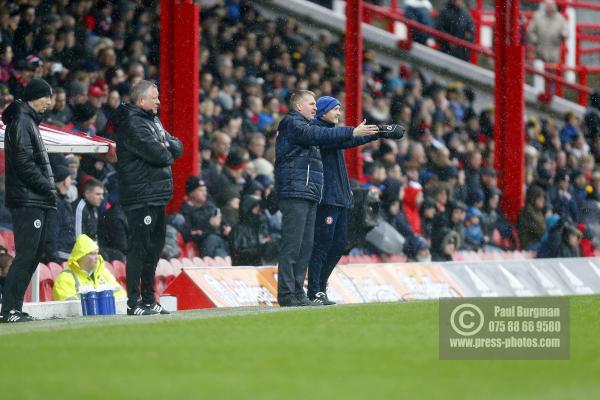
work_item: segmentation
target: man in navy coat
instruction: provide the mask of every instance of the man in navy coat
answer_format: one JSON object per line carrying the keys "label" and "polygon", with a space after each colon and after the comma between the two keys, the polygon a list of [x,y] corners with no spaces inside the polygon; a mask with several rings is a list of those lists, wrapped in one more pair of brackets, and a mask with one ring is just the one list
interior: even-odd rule
{"label": "man in navy coat", "polygon": [[[323,166],[324,185],[323,196],[317,209],[315,225],[315,235],[313,248],[308,270],[308,299],[318,304],[329,305],[336,303],[327,298],[326,291],[328,279],[342,255],[348,240],[348,232],[349,212],[352,205],[352,194],[344,157],[343,149],[359,146],[379,138],[378,134],[373,136],[353,137],[342,142],[331,145],[321,145],[320,150]],[[311,125],[328,128],[333,128],[340,122],[341,110],[341,105],[338,99],[328,96],[324,96],[319,98],[316,104],[317,111]]]}

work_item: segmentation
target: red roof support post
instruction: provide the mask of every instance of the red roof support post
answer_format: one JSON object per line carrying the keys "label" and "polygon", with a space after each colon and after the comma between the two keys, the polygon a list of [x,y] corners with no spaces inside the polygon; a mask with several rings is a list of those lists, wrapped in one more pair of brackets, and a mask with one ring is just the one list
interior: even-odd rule
{"label": "red roof support post", "polygon": [[[166,22],[161,27],[161,102],[164,107],[161,111],[161,117],[167,130],[180,139],[184,147],[184,152],[182,157],[173,164],[174,197],[168,206],[168,213],[176,212],[185,196],[185,181],[189,175],[199,175],[199,151],[198,142],[199,124],[198,120],[199,102],[199,47],[200,9],[198,4],[193,4],[191,0],[186,0],[179,2],[172,0],[161,0],[161,23]],[[163,62],[168,66],[164,70]]]}
{"label": "red roof support post", "polygon": [[[346,27],[345,50],[345,104],[346,108],[345,113],[345,123],[350,126],[356,126],[362,121],[362,69],[363,59],[362,16],[362,0],[347,0],[346,5]],[[347,164],[349,177],[359,181],[363,181],[362,166],[362,155],[359,146],[345,151],[345,159]]]}
{"label": "red roof support post", "polygon": [[523,203],[524,175],[524,116],[525,48],[519,25],[519,1],[515,0],[495,1],[495,36],[494,40],[495,52],[495,113],[494,136],[495,145],[494,160],[494,165],[498,172],[498,184],[503,193],[501,207],[510,222],[515,222]]}

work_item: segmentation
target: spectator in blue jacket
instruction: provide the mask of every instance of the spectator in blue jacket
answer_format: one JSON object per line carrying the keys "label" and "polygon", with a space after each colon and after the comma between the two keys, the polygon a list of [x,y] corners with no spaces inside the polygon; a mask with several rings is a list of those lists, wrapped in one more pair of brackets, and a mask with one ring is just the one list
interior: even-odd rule
{"label": "spectator in blue jacket", "polygon": [[[322,199],[318,206],[316,215],[314,244],[308,270],[308,297],[311,301],[327,305],[336,304],[327,298],[326,290],[328,279],[342,255],[348,240],[348,232],[349,210],[352,206],[352,194],[344,157],[343,149],[354,147],[376,140],[379,136],[365,136],[363,137],[353,137],[341,143],[333,145],[321,145],[320,150],[323,168],[323,178],[324,182]],[[311,125],[329,128],[333,128],[340,122],[341,110],[341,105],[338,99],[328,96],[323,96],[316,101],[317,111]]]}
{"label": "spectator in blue jacket", "polygon": [[329,128],[308,124],[316,115],[316,104],[314,92],[303,90],[293,93],[290,100],[290,110],[280,123],[278,128],[279,134],[276,141],[276,151],[275,174],[276,190],[282,215],[282,236],[280,248],[278,271],[278,301],[281,306],[307,306],[316,304],[308,299],[303,289],[305,276],[313,245],[315,220],[317,205],[323,197],[323,166],[318,146],[325,145],[338,145],[354,137],[374,135],[379,131],[376,125],[366,125],[365,121],[355,128],[349,127],[337,127]]}

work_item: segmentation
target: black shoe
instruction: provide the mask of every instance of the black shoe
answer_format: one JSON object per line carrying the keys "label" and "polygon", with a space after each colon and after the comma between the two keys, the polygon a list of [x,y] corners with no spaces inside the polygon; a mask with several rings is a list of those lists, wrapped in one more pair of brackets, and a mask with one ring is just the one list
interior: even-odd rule
{"label": "black shoe", "polygon": [[2,319],[1,317],[0,322],[5,323],[28,322],[36,320],[28,314],[28,313],[17,310],[10,310],[8,313],[2,314]]}
{"label": "black shoe", "polygon": [[160,313],[159,312],[140,304],[138,304],[132,308],[128,306],[127,309],[127,315],[138,316],[144,316],[157,315]]}
{"label": "black shoe", "polygon": [[325,306],[338,304],[337,303],[331,300],[329,300],[325,292],[317,292],[314,297],[310,298],[311,302],[318,303]]}
{"label": "black shoe", "polygon": [[323,304],[310,300],[305,294],[297,296],[297,300],[299,304],[299,306],[307,307],[318,306],[322,306]]}
{"label": "black shoe", "polygon": [[284,296],[286,297],[278,298],[278,303],[280,307],[296,307],[300,305],[297,300],[294,296]]}
{"label": "black shoe", "polygon": [[167,310],[163,308],[160,304],[155,302],[156,303],[151,304],[147,304],[144,306],[159,313],[160,314],[171,314]]}

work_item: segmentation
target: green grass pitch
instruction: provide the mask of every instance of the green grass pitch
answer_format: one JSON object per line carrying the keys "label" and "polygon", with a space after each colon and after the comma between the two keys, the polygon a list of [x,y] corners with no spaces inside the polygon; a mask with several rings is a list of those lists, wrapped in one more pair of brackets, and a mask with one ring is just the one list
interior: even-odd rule
{"label": "green grass pitch", "polygon": [[110,399],[369,399],[487,399],[600,399],[600,297],[574,297],[571,301],[571,360],[558,361],[439,361],[438,356],[438,303],[433,301],[361,305],[279,310],[229,309],[184,312],[162,317],[98,317],[36,322],[14,326],[0,325],[0,398],[4,400],[22,399]]}

